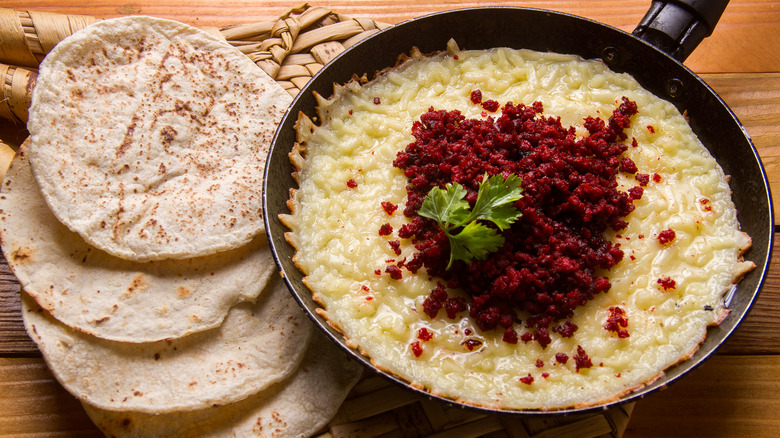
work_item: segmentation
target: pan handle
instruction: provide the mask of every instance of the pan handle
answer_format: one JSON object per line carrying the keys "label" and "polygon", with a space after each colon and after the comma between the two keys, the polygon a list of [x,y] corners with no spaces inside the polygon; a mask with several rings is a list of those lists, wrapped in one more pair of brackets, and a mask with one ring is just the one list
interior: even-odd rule
{"label": "pan handle", "polygon": [[662,50],[681,62],[685,60],[701,42],[705,38],[711,34],[727,5],[729,0],[653,0],[648,11],[633,32],[634,35]]}

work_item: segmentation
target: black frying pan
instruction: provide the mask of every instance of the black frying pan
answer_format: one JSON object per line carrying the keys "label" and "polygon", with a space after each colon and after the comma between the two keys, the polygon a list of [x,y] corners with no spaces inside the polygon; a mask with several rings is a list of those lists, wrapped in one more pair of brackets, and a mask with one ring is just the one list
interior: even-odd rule
{"label": "black frying pan", "polygon": [[[773,214],[769,185],[759,157],[748,135],[732,112],[709,86],[683,65],[683,61],[703,38],[708,36],[724,10],[728,1],[672,0],[654,2],[634,33],[630,34],[591,20],[552,11],[521,8],[472,8],[434,14],[403,23],[376,34],[349,49],[322,69],[305,87],[294,101],[279,127],[267,162],[264,195],[266,229],[278,266],[295,297],[319,327],[356,358],[371,368],[368,359],[346,346],[343,337],[315,312],[317,307],[291,259],[294,252],[282,235],[288,230],[278,221],[278,214],[289,213],[286,206],[290,189],[295,187],[288,155],[295,140],[294,125],[300,111],[314,117],[316,104],[313,92],[330,97],[334,83],[345,83],[355,74],[372,76],[375,72],[394,65],[398,56],[418,47],[423,53],[443,50],[451,37],[464,49],[485,49],[501,46],[574,54],[587,58],[600,58],[615,71],[630,73],[647,89],[674,104],[682,112],[687,112],[691,126],[731,179],[731,187],[742,227],[753,238],[753,246],[745,256],[757,265],[727,297],[730,315],[720,326],[711,329],[706,340],[692,358],[668,370],[661,379],[611,404],[634,400],[670,383],[700,364],[722,344],[744,318],[756,297],[765,277],[769,262],[773,236]],[[600,409],[606,406],[552,412],[567,413]],[[411,388],[405,381],[391,375],[379,372],[389,378]],[[545,412],[521,411],[526,414]]]}

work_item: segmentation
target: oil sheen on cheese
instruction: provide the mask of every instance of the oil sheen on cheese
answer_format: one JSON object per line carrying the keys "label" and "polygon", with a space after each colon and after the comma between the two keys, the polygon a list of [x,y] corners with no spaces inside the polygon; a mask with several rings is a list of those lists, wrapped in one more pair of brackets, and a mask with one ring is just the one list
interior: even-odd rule
{"label": "oil sheen on cheese", "polygon": [[[612,400],[657,378],[668,367],[691,356],[705,336],[707,328],[725,317],[724,298],[736,280],[753,265],[740,259],[751,239],[740,231],[726,176],[692,131],[678,109],[645,90],[629,75],[613,73],[602,63],[572,56],[501,48],[484,51],[459,51],[453,44],[445,52],[432,56],[415,55],[368,83],[353,82],[338,88],[330,100],[320,99],[318,125],[305,118],[299,125],[298,187],[291,199],[293,214],[282,218],[291,230],[287,238],[297,249],[295,260],[328,320],[377,366],[437,395],[475,405],[507,409],[554,409],[588,406]],[[628,227],[609,236],[625,253],[624,259],[606,273],[613,287],[577,309],[572,320],[579,328],[570,339],[551,332],[552,342],[543,349],[537,342],[510,344],[501,340],[502,330],[481,332],[465,312],[457,319],[427,317],[421,305],[438,281],[420,270],[416,275],[404,270],[402,279],[393,279],[384,271],[389,262],[411,257],[415,250],[410,241],[401,240],[401,255],[395,254],[387,242],[395,237],[378,235],[379,228],[389,222],[396,231],[410,219],[402,216],[407,178],[392,163],[397,153],[413,141],[411,124],[430,108],[461,111],[467,118],[487,117],[482,108],[469,100],[470,92],[480,89],[484,100],[529,104],[542,101],[546,116],[560,117],[563,125],[581,128],[585,116],[607,118],[625,96],[636,102],[639,110],[626,133],[639,144],[625,151],[642,173],[653,176],[627,219]],[[627,316],[629,337],[622,338],[604,328],[612,306],[622,307]],[[573,359],[579,345],[587,352],[594,366],[577,370]],[[618,179],[622,191],[639,183],[627,173]],[[668,228],[674,230],[676,238],[665,245],[656,236]],[[381,208],[383,200],[400,206],[391,216]],[[427,342],[417,339],[421,327],[434,335]],[[410,345],[419,341],[423,353],[417,358]],[[662,279],[674,280],[674,288],[663,288]],[[564,364],[555,357],[559,352],[570,357]]]}

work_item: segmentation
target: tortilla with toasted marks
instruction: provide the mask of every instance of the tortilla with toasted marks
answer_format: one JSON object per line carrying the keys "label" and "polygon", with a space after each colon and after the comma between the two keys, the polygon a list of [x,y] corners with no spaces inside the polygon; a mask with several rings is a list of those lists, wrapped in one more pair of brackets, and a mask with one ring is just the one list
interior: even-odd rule
{"label": "tortilla with toasted marks", "polygon": [[347,394],[361,376],[361,367],[357,362],[350,360],[322,335],[315,335],[311,339],[308,351],[299,368],[293,376],[243,401],[223,406],[183,413],[157,415],[128,412],[114,412],[102,410],[85,403],[84,408],[92,420],[108,437],[198,437],[249,436],[276,437],[310,436],[324,426],[335,414]]}
{"label": "tortilla with toasted marks", "polygon": [[57,221],[46,204],[30,171],[25,142],[9,169],[0,194],[0,235],[5,256],[24,289],[58,320],[69,326],[104,339],[129,342],[149,342],[182,336],[215,327],[222,322],[231,306],[241,301],[253,300],[260,294],[274,270],[272,255],[264,235],[259,236],[241,248],[199,258],[138,263],[114,257],[89,245],[79,236]]}
{"label": "tortilla with toasted marks", "polygon": [[141,344],[134,344],[102,340],[73,330],[59,323],[40,307],[25,293],[22,298],[25,327],[40,349],[53,373],[66,389],[81,400],[107,410],[130,410],[142,412],[170,412],[202,408],[239,401],[291,375],[303,358],[313,326],[291,296],[280,279],[276,277],[255,303],[243,303],[233,307],[221,327],[177,339]]}
{"label": "tortilla with toasted marks", "polygon": [[44,196],[57,218],[97,248],[128,260],[139,261],[197,257],[240,247],[263,231],[261,193],[264,165],[274,131],[292,96],[237,49],[202,30],[174,21],[139,16],[99,21],[59,43],[42,62],[31,105],[28,127],[31,137],[30,162]]}

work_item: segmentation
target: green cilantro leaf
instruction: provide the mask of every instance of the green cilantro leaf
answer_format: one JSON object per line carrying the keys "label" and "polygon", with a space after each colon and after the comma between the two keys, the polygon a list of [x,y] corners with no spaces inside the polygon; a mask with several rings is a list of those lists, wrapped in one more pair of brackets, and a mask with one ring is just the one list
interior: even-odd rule
{"label": "green cilantro leaf", "polygon": [[450,247],[451,249],[448,269],[454,260],[461,260],[468,262],[472,259],[476,259],[480,260],[486,258],[489,253],[497,251],[504,243],[505,239],[493,229],[475,221],[471,221],[458,234],[449,234]]}
{"label": "green cilantro leaf", "polygon": [[508,178],[504,179],[501,175],[495,175],[489,179],[487,185],[483,182],[488,178],[486,173],[479,187],[478,196],[472,211],[473,219],[491,220],[501,231],[506,229],[521,216],[511,204],[523,197],[521,185],[521,178],[515,174],[511,174]]}
{"label": "green cilantro leaf", "polygon": [[457,227],[469,216],[469,204],[465,199],[467,192],[465,188],[459,183],[454,183],[445,185],[446,190],[436,187],[432,188],[426,196],[422,205],[418,212],[420,216],[426,217],[437,221],[439,225],[446,224]]}
{"label": "green cilantro leaf", "polygon": [[512,204],[522,197],[521,177],[512,174],[507,178],[497,174],[489,179],[486,173],[480,185],[474,208],[470,210],[470,205],[465,199],[467,192],[465,188],[458,183],[447,184],[444,189],[436,187],[430,190],[418,212],[419,215],[435,220],[448,237],[451,249],[448,270],[454,260],[461,260],[468,262],[473,259],[484,259],[488,253],[496,251],[503,245],[505,239],[493,229],[477,221],[479,220],[492,222],[502,231],[506,229],[522,215]]}

